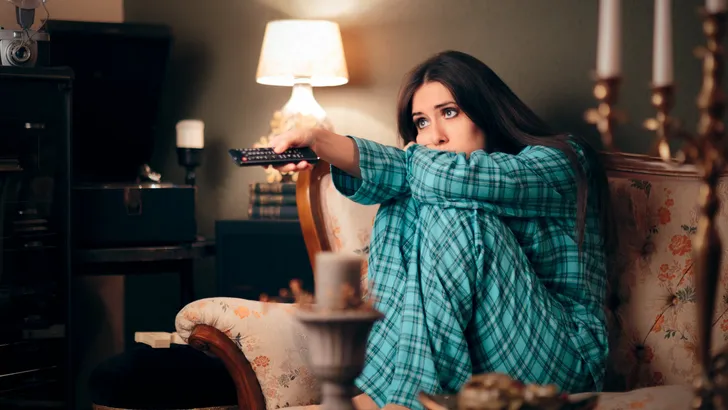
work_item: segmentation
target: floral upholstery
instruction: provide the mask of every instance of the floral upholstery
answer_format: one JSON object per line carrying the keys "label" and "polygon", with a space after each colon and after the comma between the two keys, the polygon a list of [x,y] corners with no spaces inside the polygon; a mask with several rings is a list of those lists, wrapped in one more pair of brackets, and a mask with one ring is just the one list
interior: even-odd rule
{"label": "floral upholstery", "polygon": [[[698,177],[653,166],[649,172],[617,167],[610,171],[610,184],[620,243],[620,247],[606,305],[610,326],[610,364],[605,391],[612,392],[602,394],[599,409],[608,410],[648,408],[661,409],[686,408],[692,396],[691,380],[699,368],[696,356],[697,321],[694,271],[691,251],[699,214],[697,203],[700,184]],[[179,313],[177,320],[178,331],[185,339],[196,322],[214,324],[234,338],[252,364],[260,382],[269,408],[307,405],[318,400],[313,378],[305,369],[303,334],[295,321],[285,315],[288,305],[264,313],[261,303],[231,299],[219,298],[194,302]],[[328,239],[333,251],[368,254],[369,237],[377,207],[356,205],[337,193],[328,175],[322,179],[321,197]],[[721,348],[728,339],[728,264],[724,263],[719,288],[718,304],[714,321],[714,347]],[[725,239],[728,212],[725,206],[721,211],[719,225]],[[721,199],[728,202],[728,181],[724,180],[718,189]],[[364,268],[363,283],[367,282]]]}
{"label": "floral upholstery", "polygon": [[[610,363],[612,371],[606,389],[622,391],[649,386],[691,383],[693,377],[699,370],[696,354],[697,320],[695,286],[692,256],[692,241],[697,229],[699,210],[697,203],[700,186],[699,180],[695,178],[659,175],[613,175],[610,181],[614,207],[618,225],[620,248],[613,288],[609,298],[612,342]],[[714,347],[721,348],[728,339],[728,296],[725,291],[728,284],[728,265],[724,263],[719,288],[719,296],[714,324]],[[719,225],[724,237],[726,228],[726,208],[721,209]],[[724,180],[720,187],[720,197],[728,202],[728,185]]]}

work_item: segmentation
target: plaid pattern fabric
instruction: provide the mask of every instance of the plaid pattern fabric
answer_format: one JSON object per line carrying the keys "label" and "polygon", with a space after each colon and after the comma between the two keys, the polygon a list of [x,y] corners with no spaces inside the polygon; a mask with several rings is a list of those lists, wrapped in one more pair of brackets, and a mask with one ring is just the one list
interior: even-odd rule
{"label": "plaid pattern fabric", "polygon": [[570,164],[560,151],[544,147],[528,147],[517,155],[473,153],[468,160],[463,154],[431,150],[415,144],[405,151],[352,137],[359,148],[362,179],[356,179],[332,167],[333,182],[340,192],[355,201],[366,204],[381,203],[372,234],[369,263],[370,294],[386,317],[374,325],[368,343],[365,367],[356,384],[380,406],[393,402],[413,409],[422,409],[415,397],[420,390],[432,393],[456,392],[473,373],[503,372],[524,382],[554,383],[569,393],[601,389],[608,346],[602,303],[606,286],[606,273],[596,213],[591,205],[583,245],[584,257],[579,258],[574,232],[576,190]]}

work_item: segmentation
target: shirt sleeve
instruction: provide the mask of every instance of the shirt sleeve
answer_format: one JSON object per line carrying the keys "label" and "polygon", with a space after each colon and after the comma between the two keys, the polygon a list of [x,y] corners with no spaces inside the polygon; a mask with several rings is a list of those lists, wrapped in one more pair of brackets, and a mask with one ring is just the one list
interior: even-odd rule
{"label": "shirt sleeve", "polygon": [[361,171],[361,178],[357,178],[331,165],[332,181],[337,190],[343,195],[355,202],[365,205],[380,204],[389,200],[410,194],[407,178],[406,156],[405,151],[396,147],[380,144],[373,141],[355,137],[350,137],[356,143],[359,153],[359,163]]}
{"label": "shirt sleeve", "polygon": [[520,154],[490,153],[476,151],[467,157],[462,153],[433,150],[416,144],[406,151],[409,182],[413,198],[420,202],[434,205],[477,209],[482,208],[503,216],[516,217],[555,217],[574,218],[576,213],[576,190],[575,174],[567,156],[555,148],[536,146],[527,147]]}

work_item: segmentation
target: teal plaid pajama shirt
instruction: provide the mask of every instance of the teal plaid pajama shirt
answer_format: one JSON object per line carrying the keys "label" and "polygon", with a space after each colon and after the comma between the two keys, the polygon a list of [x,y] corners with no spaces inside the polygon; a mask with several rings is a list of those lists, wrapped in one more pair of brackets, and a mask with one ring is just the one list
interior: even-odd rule
{"label": "teal plaid pajama shirt", "polygon": [[[605,319],[602,303],[606,287],[606,269],[596,204],[589,203],[581,259],[575,233],[576,215],[576,187],[573,170],[564,153],[549,147],[531,146],[516,155],[476,151],[468,158],[463,154],[432,150],[416,144],[404,150],[351,136],[359,148],[361,178],[355,178],[332,166],[332,179],[338,191],[359,204],[380,204],[371,236],[368,279],[376,307],[386,316],[374,326],[368,340],[365,367],[356,385],[380,406],[392,403],[419,410],[418,392],[439,393],[457,392],[473,373],[502,372],[524,382],[557,384],[565,392],[601,391],[608,351]],[[578,149],[583,166],[588,164]]]}

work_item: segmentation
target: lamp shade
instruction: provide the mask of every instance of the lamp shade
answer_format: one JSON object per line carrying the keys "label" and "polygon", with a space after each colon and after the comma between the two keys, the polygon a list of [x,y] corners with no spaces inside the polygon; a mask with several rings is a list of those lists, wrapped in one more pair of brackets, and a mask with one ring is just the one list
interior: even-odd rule
{"label": "lamp shade", "polygon": [[278,20],[269,22],[266,27],[258,65],[256,79],[258,83],[266,85],[293,86],[295,82],[303,80],[314,86],[336,86],[346,84],[348,80],[348,74],[339,27],[337,23],[320,20]]}

